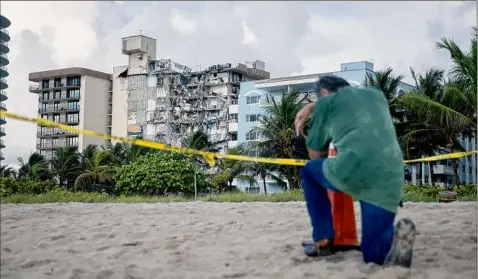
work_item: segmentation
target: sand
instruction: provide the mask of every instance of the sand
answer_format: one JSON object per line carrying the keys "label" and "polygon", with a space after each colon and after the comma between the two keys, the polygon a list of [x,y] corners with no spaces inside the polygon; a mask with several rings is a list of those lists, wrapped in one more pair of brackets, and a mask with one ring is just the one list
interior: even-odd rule
{"label": "sand", "polygon": [[[322,259],[311,259],[303,255],[301,241],[310,239],[310,227],[304,204],[300,202],[280,203],[245,203],[239,204],[194,202],[190,203],[150,204],[84,204],[80,203],[33,205],[1,205],[1,278],[69,278],[73,279],[114,278],[297,278],[363,279],[368,278],[428,278],[432,279],[449,278],[477,278],[477,203],[423,204],[406,203],[398,217],[409,216],[416,222],[419,232],[415,246],[414,263],[412,269],[391,268],[385,269],[373,264],[363,264],[359,252],[344,252]],[[361,217],[357,214],[358,223]]]}

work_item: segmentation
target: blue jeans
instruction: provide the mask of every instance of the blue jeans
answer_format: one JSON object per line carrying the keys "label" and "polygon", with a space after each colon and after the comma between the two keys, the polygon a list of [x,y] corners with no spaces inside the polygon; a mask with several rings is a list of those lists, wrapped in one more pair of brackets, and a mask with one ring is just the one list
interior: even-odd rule
{"label": "blue jeans", "polygon": [[[302,185],[307,207],[310,217],[313,230],[312,236],[315,243],[323,239],[331,239],[335,236],[334,232],[331,208],[331,204],[327,194],[327,189],[335,191],[339,191],[324,177],[322,165],[325,159],[310,160],[301,170]],[[361,210],[362,230],[361,248],[363,259],[366,263],[372,262],[380,265],[384,263],[385,258],[391,247],[393,238],[395,214],[366,202],[360,201]]]}

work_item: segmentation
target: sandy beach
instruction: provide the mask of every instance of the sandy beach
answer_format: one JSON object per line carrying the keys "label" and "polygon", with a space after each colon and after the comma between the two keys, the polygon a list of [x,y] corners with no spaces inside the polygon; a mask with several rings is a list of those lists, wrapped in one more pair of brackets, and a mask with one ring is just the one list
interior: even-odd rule
{"label": "sandy beach", "polygon": [[[372,264],[363,264],[359,252],[346,252],[322,259],[310,259],[303,255],[301,241],[310,239],[310,225],[304,204],[300,202],[278,203],[213,203],[196,202],[192,203],[152,204],[84,204],[80,203],[33,205],[1,205],[1,268],[0,275],[1,279],[50,278],[86,279],[101,278],[199,278],[328,278],[332,279],[399,278],[427,278],[431,279],[462,278],[477,278],[477,203],[423,204],[406,203],[398,217],[409,216],[415,221],[419,232],[415,246],[413,267],[409,270],[397,268],[384,269]],[[360,222],[359,207],[356,203],[356,219]]]}

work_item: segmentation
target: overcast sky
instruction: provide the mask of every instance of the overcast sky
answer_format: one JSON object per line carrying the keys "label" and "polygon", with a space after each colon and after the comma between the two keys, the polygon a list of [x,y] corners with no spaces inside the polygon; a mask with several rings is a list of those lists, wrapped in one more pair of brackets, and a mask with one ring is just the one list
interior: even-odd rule
{"label": "overcast sky", "polygon": [[[157,39],[158,58],[169,58],[195,69],[198,63],[202,65],[243,62],[258,59],[266,62],[266,70],[270,71],[272,77],[334,71],[339,70],[342,62],[367,60],[373,62],[376,70],[390,66],[410,80],[409,66],[421,72],[428,67],[436,66],[448,69],[450,62],[446,52],[435,48],[435,42],[442,37],[454,37],[463,48],[468,49],[471,27],[476,25],[476,2],[321,2],[125,2],[121,1],[83,2],[24,2],[2,1],[0,12],[13,22],[10,28],[9,83],[7,107],[10,112],[35,117],[37,110],[37,96],[29,92],[28,73],[64,67],[80,66],[110,73],[115,65],[127,64],[127,57],[121,54],[121,37],[142,34]],[[9,120],[5,127],[7,131],[4,153],[7,164],[16,164],[18,156],[27,157],[36,147],[36,125]]]}

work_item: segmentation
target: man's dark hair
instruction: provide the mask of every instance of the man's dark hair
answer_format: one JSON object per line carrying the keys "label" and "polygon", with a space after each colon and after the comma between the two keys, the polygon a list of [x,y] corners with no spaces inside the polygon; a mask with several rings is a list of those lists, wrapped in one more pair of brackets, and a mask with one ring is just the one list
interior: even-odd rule
{"label": "man's dark hair", "polygon": [[316,93],[319,94],[322,89],[326,89],[330,92],[337,92],[341,87],[350,86],[350,84],[344,79],[336,76],[332,76],[331,75],[327,76],[319,77],[319,79],[316,83]]}

